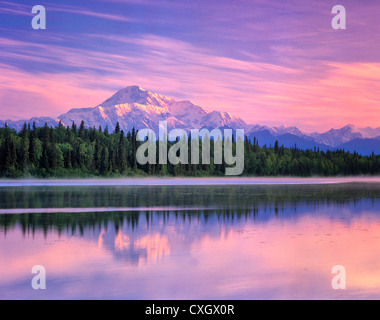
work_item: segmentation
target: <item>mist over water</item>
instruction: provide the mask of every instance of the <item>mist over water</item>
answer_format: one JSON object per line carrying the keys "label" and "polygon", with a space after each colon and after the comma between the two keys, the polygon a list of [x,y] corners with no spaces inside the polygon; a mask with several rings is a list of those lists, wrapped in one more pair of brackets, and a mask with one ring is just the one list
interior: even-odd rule
{"label": "mist over water", "polygon": [[[186,186],[182,185],[152,186],[36,186],[0,188],[0,262],[0,275],[1,299],[25,298],[30,299],[52,298],[57,299],[115,299],[275,299],[279,298],[320,299],[380,298],[380,217],[378,210],[380,203],[380,184],[348,183],[344,184],[302,185],[252,185]],[[34,265],[43,265],[47,272],[47,290],[33,290],[30,284],[33,276],[30,271]],[[344,265],[347,273],[347,290],[334,290],[331,285],[333,265]]]}

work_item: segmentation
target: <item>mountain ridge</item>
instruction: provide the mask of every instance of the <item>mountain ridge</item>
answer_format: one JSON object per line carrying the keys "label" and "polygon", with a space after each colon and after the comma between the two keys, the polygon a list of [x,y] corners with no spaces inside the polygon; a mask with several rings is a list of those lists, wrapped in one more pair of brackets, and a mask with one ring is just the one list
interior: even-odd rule
{"label": "mountain ridge", "polygon": [[[120,90],[96,107],[72,109],[56,118],[44,117],[35,117],[28,120],[11,121],[13,120],[0,121],[0,128],[6,124],[19,132],[25,122],[31,124],[35,122],[38,127],[48,124],[48,126],[56,126],[61,121],[63,125],[68,126],[74,122],[79,125],[83,120],[87,127],[99,127],[113,129],[118,121],[121,130],[128,131],[133,127],[137,129],[148,128],[158,132],[158,123],[165,120],[168,125],[168,130],[178,128],[186,130],[206,128],[221,128],[244,129],[247,136],[252,139],[256,137],[261,145],[274,145],[275,140],[287,147],[292,147],[296,145],[300,148],[307,149],[319,148],[321,150],[345,148],[351,150],[356,148],[352,141],[357,144],[359,153],[368,154],[374,152],[380,155],[380,147],[378,143],[380,134],[380,128],[359,128],[351,124],[338,129],[333,128],[323,133],[306,133],[294,126],[286,127],[282,125],[277,127],[262,126],[257,124],[248,124],[242,119],[227,112],[209,111],[188,100],[177,101],[173,99],[137,86],[129,86]],[[370,153],[371,141],[374,148]]]}

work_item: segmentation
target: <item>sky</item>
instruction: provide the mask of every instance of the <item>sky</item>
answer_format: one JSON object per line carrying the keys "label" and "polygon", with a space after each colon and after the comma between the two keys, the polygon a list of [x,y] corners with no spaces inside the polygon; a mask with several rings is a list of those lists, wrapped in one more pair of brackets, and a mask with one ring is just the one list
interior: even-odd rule
{"label": "sky", "polygon": [[[28,119],[35,116],[50,116],[55,118],[73,108],[96,107],[117,91],[127,86],[134,85],[180,100],[190,100],[208,110],[226,111],[241,118],[250,124],[296,126],[305,132],[324,131],[350,124],[362,127],[380,127],[380,2],[372,0],[346,0],[341,3],[336,0],[157,0],[100,0],[0,1],[0,119]],[[334,30],[331,25],[333,5],[343,4],[347,14],[347,30]],[[31,12],[34,5],[42,5],[46,8],[47,30],[34,30],[30,24],[34,16]]]}

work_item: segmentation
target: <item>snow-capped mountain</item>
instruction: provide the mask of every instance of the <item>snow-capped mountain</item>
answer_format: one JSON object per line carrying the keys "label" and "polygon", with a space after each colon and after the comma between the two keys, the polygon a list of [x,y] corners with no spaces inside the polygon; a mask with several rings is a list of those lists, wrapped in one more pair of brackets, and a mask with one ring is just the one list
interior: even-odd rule
{"label": "snow-capped mountain", "polygon": [[74,109],[58,117],[64,124],[79,123],[83,120],[87,126],[104,127],[114,128],[118,121],[123,130],[131,130],[134,126],[136,129],[149,128],[154,130],[158,130],[159,121],[166,121],[168,124],[168,129],[177,128],[182,128],[188,130],[210,126],[216,128],[223,127],[244,128],[248,125],[240,118],[231,116],[229,113],[213,111],[209,112],[189,101],[178,101],[150,91],[145,90],[137,86],[131,86],[119,91],[110,98],[94,108]]}
{"label": "snow-capped mountain", "polygon": [[232,115],[227,112],[209,111],[189,101],[178,101],[160,94],[145,90],[138,86],[130,86],[119,91],[99,105],[91,108],[73,109],[55,119],[51,118],[33,118],[26,121],[22,120],[16,121],[9,120],[0,122],[0,127],[4,126],[6,121],[8,126],[17,130],[21,130],[25,122],[31,124],[35,122],[36,126],[41,127],[46,123],[50,126],[57,126],[60,120],[64,126],[70,126],[74,121],[78,126],[83,120],[87,127],[108,127],[111,132],[118,121],[123,131],[128,131],[133,128],[138,129],[149,128],[158,131],[159,121],[167,121],[169,131],[174,128],[181,128],[186,130],[206,128],[221,128],[244,129],[247,136],[251,139],[256,138],[260,145],[273,146],[277,139],[280,145],[305,149],[317,148],[323,150],[342,148],[350,151],[354,150],[363,154],[371,154],[373,150],[376,154],[380,154],[380,128],[357,128],[351,124],[339,129],[332,129],[323,133],[304,133],[296,127],[287,127],[283,126],[275,127],[264,126],[256,124],[247,124],[240,118]]}
{"label": "snow-capped mountain", "polygon": [[276,127],[272,127],[256,125],[251,125],[247,127],[247,133],[252,134],[256,132],[267,131],[272,135],[275,137],[280,136],[286,134],[290,134],[296,136],[303,137],[307,136],[304,133],[297,128],[293,126],[289,127],[282,126]]}
{"label": "snow-capped mountain", "polygon": [[332,129],[326,132],[321,134],[315,132],[309,135],[314,138],[316,142],[328,145],[333,147],[337,147],[352,140],[356,139],[360,139],[364,138],[361,132],[354,131],[356,127],[352,125],[348,125],[340,129]]}
{"label": "snow-capped mountain", "polygon": [[380,127],[376,128],[367,127],[365,128],[358,128],[354,126],[353,127],[354,131],[362,134],[363,138],[368,138],[370,139],[375,138],[375,139],[380,136]]}

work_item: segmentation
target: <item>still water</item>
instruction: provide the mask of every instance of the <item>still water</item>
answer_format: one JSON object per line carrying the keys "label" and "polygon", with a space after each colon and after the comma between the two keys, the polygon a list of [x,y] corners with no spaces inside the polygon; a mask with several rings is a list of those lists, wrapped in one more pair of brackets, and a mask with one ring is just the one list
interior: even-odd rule
{"label": "still water", "polygon": [[[355,299],[380,299],[380,183],[344,183],[340,184],[289,185],[212,185],[98,186],[9,186],[0,188],[0,299]],[[31,271],[36,264],[46,268],[46,290],[34,290],[30,284],[34,275]],[[346,290],[332,289],[332,268],[336,265],[344,266],[346,273]]]}

